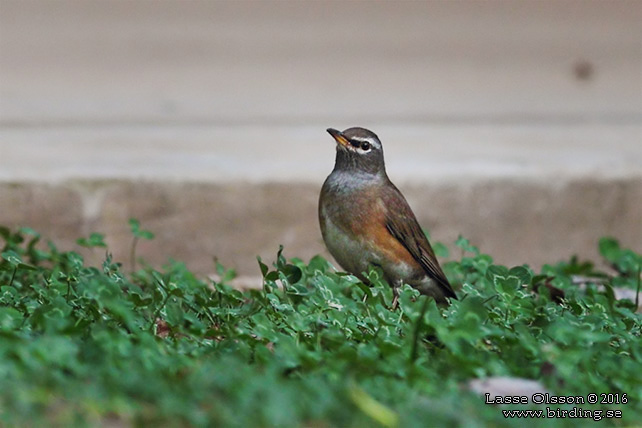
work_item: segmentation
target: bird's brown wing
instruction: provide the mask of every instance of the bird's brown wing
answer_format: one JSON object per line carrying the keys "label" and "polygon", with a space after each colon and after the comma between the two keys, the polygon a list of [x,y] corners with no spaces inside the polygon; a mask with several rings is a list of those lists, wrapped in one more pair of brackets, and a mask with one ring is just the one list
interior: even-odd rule
{"label": "bird's brown wing", "polygon": [[456,296],[449,282],[439,264],[432,248],[427,238],[421,228],[415,216],[404,197],[394,185],[383,195],[384,199],[384,205],[389,208],[386,213],[386,227],[390,234],[395,238],[409,251],[412,256],[422,267],[429,277],[435,280],[438,285],[442,288],[445,296],[456,299]]}

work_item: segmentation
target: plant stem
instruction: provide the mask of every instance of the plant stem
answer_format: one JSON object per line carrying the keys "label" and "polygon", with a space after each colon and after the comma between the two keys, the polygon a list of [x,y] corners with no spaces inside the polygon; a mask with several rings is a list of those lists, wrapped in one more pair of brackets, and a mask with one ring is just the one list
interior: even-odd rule
{"label": "plant stem", "polygon": [[638,265],[638,287],[635,293],[635,310],[637,311],[640,306],[640,283],[642,280],[642,278],[640,278],[640,274],[642,270],[642,265]]}
{"label": "plant stem", "polygon": [[430,299],[426,296],[424,296],[424,301],[421,308],[420,314],[415,324],[415,327],[413,335],[413,343],[411,352],[410,357],[410,362],[411,364],[415,362],[417,357],[419,338],[419,336],[424,316],[426,312],[428,307],[428,303]]}
{"label": "plant stem", "polygon": [[9,283],[9,287],[11,287],[15,278],[15,277],[17,270],[17,266],[15,266]]}
{"label": "plant stem", "polygon": [[131,273],[135,272],[136,266],[136,262],[135,258],[136,252],[136,246],[138,241],[138,237],[136,235],[133,240],[131,248],[130,255]]}

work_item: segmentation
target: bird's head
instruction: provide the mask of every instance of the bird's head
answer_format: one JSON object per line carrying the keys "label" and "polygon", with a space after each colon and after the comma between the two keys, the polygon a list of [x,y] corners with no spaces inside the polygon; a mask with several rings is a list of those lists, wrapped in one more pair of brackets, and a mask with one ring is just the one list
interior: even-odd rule
{"label": "bird's head", "polygon": [[337,144],[337,153],[336,157],[335,170],[340,170],[348,172],[373,174],[374,175],[385,174],[385,168],[382,145],[377,135],[371,131],[364,128],[356,127],[352,127],[343,131],[339,131],[329,127],[327,131],[335,140]]}

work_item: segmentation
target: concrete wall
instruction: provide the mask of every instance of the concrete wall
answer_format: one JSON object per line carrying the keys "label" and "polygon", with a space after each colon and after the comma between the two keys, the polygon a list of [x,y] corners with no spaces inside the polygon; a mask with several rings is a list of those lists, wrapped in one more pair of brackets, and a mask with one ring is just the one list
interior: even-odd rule
{"label": "concrete wall", "polygon": [[272,259],[279,244],[286,244],[286,254],[306,258],[323,250],[316,218],[316,199],[321,183],[333,165],[333,145],[325,127],[370,126],[384,140],[389,174],[407,196],[424,226],[438,239],[450,243],[462,234],[507,264],[552,262],[575,253],[593,258],[598,237],[613,234],[627,245],[642,251],[642,25],[642,1],[443,2],[284,2],[0,0],[0,225],[30,225],[71,249],[77,237],[93,231],[105,232],[115,257],[128,260],[127,218],[134,216],[159,236],[155,242],[141,244],[139,253],[158,265],[169,257],[179,258],[201,273],[211,272],[213,256],[247,274],[257,274],[255,255]]}

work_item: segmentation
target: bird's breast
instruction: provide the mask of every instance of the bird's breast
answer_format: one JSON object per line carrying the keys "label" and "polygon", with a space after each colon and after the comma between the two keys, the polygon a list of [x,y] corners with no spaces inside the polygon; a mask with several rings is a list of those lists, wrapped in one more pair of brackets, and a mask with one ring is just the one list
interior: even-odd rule
{"label": "bird's breast", "polygon": [[417,262],[398,240],[391,235],[386,227],[386,207],[378,192],[378,186],[361,186],[357,189],[350,189],[327,180],[320,197],[319,216],[322,234],[327,248],[334,258],[345,270],[358,276],[367,271],[370,265],[381,266],[389,280],[408,277],[421,270]]}

